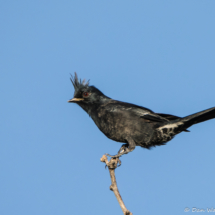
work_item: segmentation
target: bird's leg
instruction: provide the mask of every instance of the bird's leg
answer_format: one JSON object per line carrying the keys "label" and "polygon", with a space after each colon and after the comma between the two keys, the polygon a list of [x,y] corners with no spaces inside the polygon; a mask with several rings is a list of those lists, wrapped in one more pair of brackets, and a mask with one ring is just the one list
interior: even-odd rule
{"label": "bird's leg", "polygon": [[123,144],[118,152],[118,153],[123,152],[126,148],[130,147],[129,146],[128,142],[127,144]]}
{"label": "bird's leg", "polygon": [[108,156],[112,158],[118,158],[123,155],[126,154],[127,154],[135,149],[136,144],[135,143],[133,139],[130,138],[126,140],[129,142],[127,144],[123,144],[120,149],[118,153],[118,154],[111,156],[113,155],[105,154]]}

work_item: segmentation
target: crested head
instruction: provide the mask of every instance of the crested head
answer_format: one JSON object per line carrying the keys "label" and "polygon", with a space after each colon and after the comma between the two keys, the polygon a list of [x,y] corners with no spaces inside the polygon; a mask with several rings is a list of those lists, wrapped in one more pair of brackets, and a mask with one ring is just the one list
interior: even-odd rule
{"label": "crested head", "polygon": [[74,76],[72,76],[72,74],[70,79],[73,85],[75,90],[74,94],[74,98],[68,101],[69,102],[74,102],[79,104],[80,105],[84,103],[86,104],[99,103],[105,100],[106,99],[110,99],[106,96],[99,90],[95,87],[93,86],[89,86],[89,81],[85,82],[85,78],[83,81],[78,79],[77,73],[76,72]]}
{"label": "crested head", "polygon": [[79,81],[78,78],[77,74],[75,71],[75,76],[72,76],[72,74],[70,79],[74,87],[75,91],[79,91],[79,89],[86,87],[90,86],[89,85],[89,79],[85,84],[85,80],[84,78],[82,82],[81,78]]}

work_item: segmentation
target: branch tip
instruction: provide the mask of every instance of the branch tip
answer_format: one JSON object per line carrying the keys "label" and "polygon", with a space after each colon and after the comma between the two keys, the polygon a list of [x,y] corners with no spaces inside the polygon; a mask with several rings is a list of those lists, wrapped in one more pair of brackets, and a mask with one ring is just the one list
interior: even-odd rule
{"label": "branch tip", "polygon": [[115,169],[121,165],[121,160],[120,162],[119,158],[111,158],[109,162],[108,159],[106,155],[103,155],[100,161],[105,163],[109,170],[111,181],[110,190],[113,191],[122,210],[124,214],[125,215],[132,215],[132,213],[128,210],[127,209],[123,201],[118,189],[115,176]]}
{"label": "branch tip", "polygon": [[105,155],[103,155],[101,159],[100,160],[100,161],[105,163],[108,162],[107,156]]}

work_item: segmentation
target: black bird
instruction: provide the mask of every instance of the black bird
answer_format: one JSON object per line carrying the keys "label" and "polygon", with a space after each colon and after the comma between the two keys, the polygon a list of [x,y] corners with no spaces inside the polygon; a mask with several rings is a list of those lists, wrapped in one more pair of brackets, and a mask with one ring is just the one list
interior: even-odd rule
{"label": "black bird", "polygon": [[186,129],[195,124],[215,118],[215,107],[203,111],[184,117],[180,117],[168,114],[156,113],[147,108],[129,103],[114,100],[106,96],[94,86],[89,86],[89,81],[85,83],[85,80],[79,81],[76,72],[75,77],[71,76],[71,81],[75,89],[74,98],[68,101],[69,102],[77,103],[81,107],[87,112],[101,131],[109,138],[118,142],[124,143],[117,154],[113,156],[106,154],[111,157],[119,157],[124,154],[126,154],[134,150],[136,146],[140,146],[149,149],[150,147],[162,145],[171,140],[175,135],[187,130]]}

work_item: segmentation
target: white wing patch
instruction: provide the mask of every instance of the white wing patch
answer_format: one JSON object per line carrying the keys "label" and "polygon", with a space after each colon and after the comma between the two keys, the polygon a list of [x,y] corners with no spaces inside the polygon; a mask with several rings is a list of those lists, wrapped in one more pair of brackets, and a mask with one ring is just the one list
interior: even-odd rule
{"label": "white wing patch", "polygon": [[177,126],[184,124],[182,122],[178,122],[176,123],[168,124],[158,128],[159,130],[163,130],[164,128],[168,129],[172,128],[173,129],[177,127],[179,127]]}

